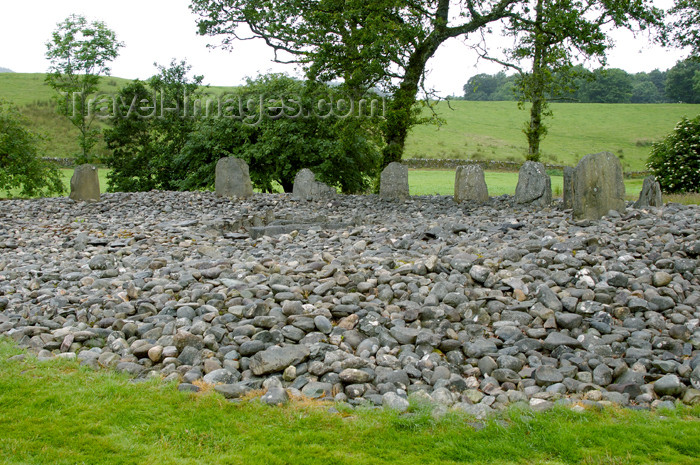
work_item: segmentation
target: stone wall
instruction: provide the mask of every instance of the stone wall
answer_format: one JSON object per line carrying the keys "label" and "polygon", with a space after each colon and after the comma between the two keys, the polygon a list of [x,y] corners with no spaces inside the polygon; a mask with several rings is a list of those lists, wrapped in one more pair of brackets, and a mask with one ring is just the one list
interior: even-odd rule
{"label": "stone wall", "polygon": [[[400,162],[405,165],[410,169],[441,169],[445,170],[456,169],[456,167],[469,164],[478,164],[484,170],[518,172],[525,161],[517,161],[483,160],[453,159],[433,159],[414,158],[410,159],[404,159]],[[650,173],[646,171],[630,171],[624,173],[626,178],[646,177]],[[547,170],[563,170],[567,165],[551,164],[543,163]]]}

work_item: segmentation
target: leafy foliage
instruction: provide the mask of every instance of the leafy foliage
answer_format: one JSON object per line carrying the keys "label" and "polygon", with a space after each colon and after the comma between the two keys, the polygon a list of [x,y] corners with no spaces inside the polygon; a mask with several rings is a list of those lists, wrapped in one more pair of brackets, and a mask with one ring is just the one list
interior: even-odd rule
{"label": "leafy foliage", "polygon": [[191,8],[199,17],[199,31],[201,35],[223,36],[223,45],[229,47],[238,40],[261,38],[278,53],[278,60],[302,63],[310,80],[342,79],[357,99],[376,86],[391,95],[387,108],[382,166],[401,159],[409,129],[421,120],[415,108],[419,90],[423,84],[427,62],[444,42],[452,38],[464,37],[515,13],[522,0],[500,0],[455,2],[444,0],[418,2],[411,0],[381,0],[369,2],[362,0],[273,0],[265,2],[250,2],[246,0],[192,0]]}
{"label": "leafy foliage", "polygon": [[691,48],[691,56],[695,58],[700,58],[700,0],[677,0],[669,12],[673,15],[673,20],[669,25],[666,40],[670,39],[677,45]]}
{"label": "leafy foliage", "polygon": [[[549,100],[561,100],[585,103],[663,103],[671,101],[666,95],[666,88],[668,71],[654,70],[648,73],[644,72],[629,74],[620,69],[600,68],[591,72],[579,64],[567,71],[566,76],[558,72],[553,72],[553,79],[562,82],[556,85],[561,89],[567,89],[563,81],[568,80],[568,88],[572,92],[546,92],[545,97]],[[481,74],[471,77],[464,87],[464,100],[475,101],[502,101],[517,100],[516,86],[517,74],[506,75],[503,71],[493,75]],[[688,93],[696,98],[696,92],[700,97],[700,87],[694,89],[693,75],[686,75],[681,79],[674,77],[679,83],[673,85],[678,91]],[[673,101],[678,102],[676,97]]]}
{"label": "leafy foliage", "polygon": [[82,152],[78,158],[78,164],[90,161],[91,151],[98,139],[99,131],[93,128],[94,116],[90,110],[90,97],[98,88],[100,75],[110,73],[109,63],[116,58],[123,43],[117,41],[115,33],[102,22],[96,21],[89,23],[84,16],[72,15],[57,25],[57,29],[53,32],[51,40],[46,44],[47,49],[46,56],[51,64],[45,81],[62,95],[57,98],[58,112],[66,117],[80,130],[79,143]]}
{"label": "leafy foliage", "polygon": [[700,192],[700,116],[693,119],[683,118],[676,126],[673,132],[668,135],[664,140],[654,144],[647,165],[660,184],[663,191],[667,193],[677,193]]}
{"label": "leafy foliage", "polygon": [[158,65],[159,73],[145,82],[136,80],[120,90],[117,96],[117,112],[110,120],[110,128],[104,131],[105,141],[113,153],[106,161],[111,170],[108,176],[110,191],[145,191],[153,189],[173,190],[178,188],[178,182],[185,174],[176,171],[175,160],[197,125],[194,116],[194,104],[198,95],[197,91],[202,82],[203,76],[187,77],[191,67],[184,61],[177,63],[174,59],[168,68]]}
{"label": "leafy foliage", "polygon": [[472,76],[463,87],[465,100],[476,101],[507,101],[516,99],[515,85],[516,75],[508,75],[504,72],[500,72],[491,76],[483,73]]}
{"label": "leafy foliage", "polygon": [[700,103],[700,62],[693,60],[686,60],[678,63],[668,71],[665,86],[666,95],[672,102],[687,103]]}
{"label": "leafy foliage", "polygon": [[8,102],[0,99],[0,190],[5,191],[7,195],[11,197],[11,191],[20,189],[20,195],[26,197],[56,194],[64,193],[64,188],[59,171],[40,158],[38,149],[41,138],[26,128],[28,121],[21,115],[16,107]]}
{"label": "leafy foliage", "polygon": [[625,71],[616,68],[604,69],[601,68],[594,71],[588,83],[580,89],[577,94],[579,99],[584,102],[611,103],[630,103],[634,90],[631,77]]}
{"label": "leafy foliage", "polygon": [[233,156],[244,159],[248,163],[253,183],[259,189],[270,192],[276,182],[287,192],[291,191],[296,173],[303,168],[310,168],[320,180],[339,188],[346,193],[364,192],[370,185],[370,179],[376,175],[380,157],[379,114],[362,113],[359,107],[343,90],[312,82],[302,82],[283,75],[273,74],[258,77],[227,98],[236,112],[203,120],[176,159],[176,171],[185,175],[178,185],[181,189],[213,188],[216,162],[223,157]]}

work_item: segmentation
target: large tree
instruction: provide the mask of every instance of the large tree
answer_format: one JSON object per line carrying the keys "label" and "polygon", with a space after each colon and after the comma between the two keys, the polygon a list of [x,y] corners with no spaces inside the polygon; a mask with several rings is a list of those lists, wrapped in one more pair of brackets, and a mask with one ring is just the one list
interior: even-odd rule
{"label": "large tree", "polygon": [[51,63],[45,81],[62,95],[58,99],[58,111],[67,117],[79,131],[79,144],[81,151],[78,162],[86,162],[90,160],[90,151],[97,141],[98,131],[92,126],[95,115],[89,108],[90,95],[99,89],[99,75],[109,75],[110,71],[109,63],[114,60],[123,44],[116,39],[116,34],[100,21],[89,22],[83,15],[72,15],[57,25],[51,39],[46,44],[47,49],[46,56]]}
{"label": "large tree", "polygon": [[518,14],[527,3],[523,0],[423,0],[272,0],[264,2],[252,2],[245,0],[192,0],[191,8],[199,17],[199,32],[204,35],[222,35],[224,46],[231,46],[238,40],[261,39],[274,49],[278,61],[303,63],[310,78],[323,80],[342,79],[356,98],[372,87],[378,87],[392,95],[387,107],[382,166],[401,159],[409,128],[419,120],[415,106],[424,78],[427,62],[444,42],[452,38],[464,38],[503,18]]}
{"label": "large tree", "polygon": [[379,149],[381,138],[376,130],[378,117],[359,117],[360,108],[347,105],[347,97],[341,89],[316,82],[297,80],[284,75],[271,74],[252,79],[222,99],[228,110],[219,117],[206,118],[201,121],[176,160],[176,170],[185,174],[179,186],[188,190],[214,187],[216,162],[223,157],[234,156],[247,161],[254,187],[272,193],[279,184],[285,192],[292,192],[295,176],[301,168],[310,168],[320,180],[347,193],[365,192],[371,185],[370,179],[376,172],[380,157]]}

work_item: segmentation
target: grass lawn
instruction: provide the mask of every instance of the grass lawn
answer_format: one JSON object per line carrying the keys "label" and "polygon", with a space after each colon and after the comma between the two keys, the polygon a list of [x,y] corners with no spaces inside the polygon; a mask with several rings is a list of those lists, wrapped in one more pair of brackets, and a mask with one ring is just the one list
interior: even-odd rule
{"label": "grass lawn", "polygon": [[126,376],[106,371],[94,372],[67,361],[38,362],[30,356],[20,361],[6,359],[22,352],[9,343],[0,341],[0,438],[0,461],[7,465],[51,465],[190,464],[226,465],[279,464],[494,464],[695,464],[700,454],[700,407],[653,413],[610,408],[600,412],[577,412],[561,407],[543,414],[515,408],[485,423],[453,413],[436,422],[428,410],[414,405],[411,413],[402,415],[376,410],[348,410],[340,407],[338,413],[328,412],[329,407],[310,402],[296,402],[282,408],[268,407],[256,402],[233,404],[211,391],[201,394],[179,393],[174,386],[155,381],[134,384]]}
{"label": "grass lawn", "polygon": [[[454,195],[455,170],[409,170],[409,187],[411,195]],[[505,194],[514,195],[518,180],[518,172],[486,171],[485,178],[490,196],[499,196]],[[625,182],[627,195],[637,198],[642,186],[642,179],[627,179]],[[551,175],[553,196],[558,197],[562,196],[563,176],[559,175]]]}

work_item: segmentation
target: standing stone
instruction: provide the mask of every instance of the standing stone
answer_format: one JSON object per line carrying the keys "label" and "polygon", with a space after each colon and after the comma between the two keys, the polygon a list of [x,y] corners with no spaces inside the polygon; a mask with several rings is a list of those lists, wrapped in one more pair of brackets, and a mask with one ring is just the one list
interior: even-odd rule
{"label": "standing stone", "polygon": [[456,168],[454,195],[454,201],[458,203],[466,201],[473,201],[481,203],[486,203],[489,199],[488,190],[485,182],[485,178],[483,170],[480,165],[472,164],[470,165],[460,166]]}
{"label": "standing stone", "polygon": [[215,178],[215,191],[217,196],[222,197],[236,197],[245,198],[253,195],[253,189],[249,173],[249,168],[247,164],[244,160],[233,157],[227,157],[219,160],[216,167]]}
{"label": "standing stone", "polygon": [[530,161],[526,161],[520,169],[515,194],[515,202],[521,204],[530,204],[541,207],[545,207],[551,204],[552,199],[551,180],[542,163]]}
{"label": "standing stone", "polygon": [[322,182],[316,181],[314,173],[310,170],[305,168],[296,173],[293,188],[293,198],[301,200],[318,200],[330,197],[336,194],[336,190]]}
{"label": "standing stone", "polygon": [[380,196],[389,199],[405,199],[409,197],[408,174],[408,168],[405,166],[397,162],[392,162],[382,171],[380,181]]}
{"label": "standing stone", "polygon": [[69,198],[75,201],[100,201],[100,189],[98,173],[98,169],[94,165],[88,164],[84,164],[75,168],[75,170],[70,182],[70,190]]}
{"label": "standing stone", "polygon": [[578,220],[583,219],[597,220],[606,215],[612,210],[623,212],[625,208],[625,190],[622,167],[618,158],[610,152],[603,152],[599,153],[586,155],[575,168],[573,180],[573,217]]}
{"label": "standing stone", "polygon": [[564,209],[569,209],[573,208],[573,177],[575,171],[573,167],[565,167],[563,171],[563,205]]}
{"label": "standing stone", "polygon": [[638,200],[634,205],[635,208],[654,207],[659,207],[663,206],[662,195],[660,185],[656,180],[654,176],[649,176],[644,179],[642,189]]}

